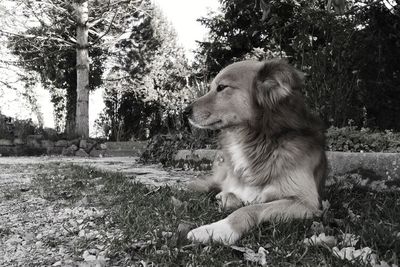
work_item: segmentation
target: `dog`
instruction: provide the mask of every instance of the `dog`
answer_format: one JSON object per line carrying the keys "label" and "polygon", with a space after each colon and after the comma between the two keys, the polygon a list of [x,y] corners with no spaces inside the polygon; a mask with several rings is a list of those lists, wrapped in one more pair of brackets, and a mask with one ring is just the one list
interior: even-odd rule
{"label": "dog", "polygon": [[321,214],[320,206],[325,180],[326,164],[324,128],[320,120],[307,109],[301,91],[305,75],[281,59],[266,61],[243,61],[234,63],[224,68],[212,81],[209,92],[189,105],[185,112],[190,123],[195,127],[207,129],[220,130],[220,141],[223,161],[214,163],[212,175],[206,178],[194,180],[188,185],[191,189],[202,192],[217,191],[216,199],[221,207],[227,210],[235,210],[229,216],[216,222],[198,227],[188,232],[187,237],[191,242],[220,242],[227,245],[233,244],[253,227],[263,222],[274,220],[283,221],[295,218],[310,218]]}

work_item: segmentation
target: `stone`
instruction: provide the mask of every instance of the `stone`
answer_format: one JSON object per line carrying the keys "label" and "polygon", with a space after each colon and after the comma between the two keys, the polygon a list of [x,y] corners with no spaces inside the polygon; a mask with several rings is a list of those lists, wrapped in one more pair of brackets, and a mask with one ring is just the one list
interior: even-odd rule
{"label": "stone", "polygon": [[80,148],[78,147],[77,146],[73,144],[74,145],[68,146],[74,151],[76,151]]}
{"label": "stone", "polygon": [[86,149],[87,149],[87,140],[83,139],[81,140],[80,140],[79,144],[79,148]]}
{"label": "stone", "polygon": [[74,145],[78,147],[79,147],[80,139],[75,139],[67,141],[68,145],[69,146]]}
{"label": "stone", "polygon": [[29,135],[27,136],[27,140],[34,139],[32,140],[36,140],[38,141],[44,139],[43,135],[39,134],[35,135]]}
{"label": "stone", "polygon": [[55,147],[68,147],[68,142],[65,140],[59,140],[55,143]]}
{"label": "stone", "polygon": [[[400,153],[383,153],[375,152],[365,153],[343,152],[339,152],[327,151],[328,171],[327,176],[330,177],[341,175],[348,173],[358,173],[364,176],[368,176],[374,180],[378,179],[393,180],[400,178]],[[217,150],[197,149],[199,150],[178,150],[173,159],[177,162],[187,162],[192,163],[203,162],[214,162],[214,164],[220,164],[224,161],[221,155],[221,151]],[[210,169],[212,165],[208,165],[210,167],[203,170]]]}
{"label": "stone", "polygon": [[53,147],[54,147],[54,142],[49,140],[42,140],[41,143],[42,147],[46,148]]}
{"label": "stone", "polygon": [[69,147],[65,147],[64,149],[63,147],[62,154],[64,156],[74,156],[75,154],[75,150],[73,148]]}
{"label": "stone", "polygon": [[81,148],[75,152],[75,156],[80,157],[87,157],[90,155],[83,149]]}
{"label": "stone", "polygon": [[0,146],[13,146],[13,142],[11,140],[5,139],[0,139]]}
{"label": "stone", "polygon": [[15,138],[13,143],[15,144],[13,145],[23,145],[26,143],[20,138]]}
{"label": "stone", "polygon": [[107,144],[103,143],[100,143],[102,144],[98,144],[100,145],[98,146],[100,150],[107,150]]}
{"label": "stone", "polygon": [[28,139],[27,140],[27,146],[33,148],[40,148],[41,146],[41,145],[38,140],[39,139],[35,139],[32,138]]}

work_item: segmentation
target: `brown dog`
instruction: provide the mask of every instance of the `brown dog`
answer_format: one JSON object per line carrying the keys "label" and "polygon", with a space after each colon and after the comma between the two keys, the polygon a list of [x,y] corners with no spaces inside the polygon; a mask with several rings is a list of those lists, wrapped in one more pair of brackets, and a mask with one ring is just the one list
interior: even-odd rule
{"label": "brown dog", "polygon": [[292,218],[306,218],[320,214],[320,198],[325,181],[326,159],[324,149],[324,137],[322,124],[307,110],[300,91],[303,81],[303,74],[282,60],[274,60],[265,62],[245,61],[235,63],[223,69],[215,78],[208,93],[193,103],[189,108],[189,120],[195,127],[211,129],[221,129],[221,142],[224,162],[214,165],[214,175],[193,181],[188,187],[198,191],[207,191],[216,190],[220,192],[216,197],[223,209],[237,209],[226,218],[217,222],[199,227],[189,232],[187,236],[189,240],[206,243],[212,240],[226,244],[235,243],[243,234],[256,225],[269,220],[284,220]]}

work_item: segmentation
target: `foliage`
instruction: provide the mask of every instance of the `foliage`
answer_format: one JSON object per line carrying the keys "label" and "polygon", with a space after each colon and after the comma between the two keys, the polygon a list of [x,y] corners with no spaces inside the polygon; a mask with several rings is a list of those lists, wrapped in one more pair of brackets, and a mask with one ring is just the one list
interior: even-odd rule
{"label": "foliage", "polygon": [[347,1],[349,10],[342,16],[325,11],[325,1],[299,1],[295,0],[275,1],[268,1],[269,8],[267,14],[262,15],[260,10],[254,8],[254,1],[237,0],[233,1],[220,0],[222,14],[212,14],[199,21],[209,29],[209,40],[200,43],[197,59],[197,65],[202,68],[208,78],[212,77],[223,67],[230,63],[249,57],[254,51],[258,51],[256,58],[287,57],[298,68],[307,74],[305,92],[309,104],[328,124],[341,127],[346,125],[351,118],[357,126],[400,129],[400,122],[394,119],[399,110],[400,66],[399,62],[400,56],[400,36],[397,23],[400,15],[400,10],[398,0],[391,9],[385,5],[386,1]]}
{"label": "foliage", "polygon": [[150,139],[149,143],[141,157],[141,161],[147,163],[161,163],[164,165],[172,166],[175,163],[173,157],[178,150],[185,149],[199,149],[204,148],[213,149],[217,148],[215,136],[213,133],[204,131],[201,133],[194,134],[187,131],[180,132],[182,133],[171,135],[157,135]]}
{"label": "foliage", "polygon": [[366,128],[358,129],[355,127],[348,126],[350,127],[336,128],[338,127],[330,127],[327,131],[327,140],[326,149],[333,151],[356,152],[387,152],[400,153],[400,133],[395,133],[391,131],[387,130],[383,132],[381,131],[376,131]]}
{"label": "foliage", "polygon": [[0,114],[0,139],[7,139],[12,140],[15,138],[27,139],[25,138],[30,135],[37,134],[43,130],[39,126],[34,124],[31,119],[25,120],[17,120]]}
{"label": "foliage", "polygon": [[158,9],[152,6],[150,1],[145,1],[140,10],[134,11],[130,17],[123,18],[118,24],[125,25],[128,30],[115,29],[115,33],[120,35],[114,47],[110,48],[109,66],[105,73],[106,79],[106,108],[99,124],[106,129],[105,134],[112,140],[145,139],[158,133],[163,133],[182,127],[180,111],[184,104],[190,96],[190,91],[187,86],[188,67],[183,50],[176,44],[176,35]]}
{"label": "foliage", "polygon": [[[45,88],[51,92],[52,100],[55,107],[55,113],[58,120],[61,120],[66,110],[66,124],[65,129],[67,133],[74,133],[76,110],[76,88],[77,84],[76,63],[76,49],[73,43],[76,25],[71,15],[74,8],[70,5],[57,0],[52,1],[52,5],[41,4],[39,1],[27,1],[19,1],[26,4],[26,9],[25,16],[31,16],[32,11],[39,23],[34,23],[23,32],[9,35],[9,47],[14,55],[19,56],[21,65],[28,71],[35,71],[40,75],[41,81]],[[92,60],[89,81],[90,88],[93,89],[99,86],[102,82],[101,76],[102,72],[103,49],[98,46],[91,46],[89,52]],[[98,37],[92,32],[89,37],[94,40]],[[104,23],[97,25],[100,29],[105,27]],[[58,90],[65,90],[66,94],[60,94]],[[35,13],[40,9],[41,15]]]}
{"label": "foliage", "polygon": [[[349,126],[340,128],[331,126],[326,132],[326,143],[325,150],[330,151],[355,152],[381,152],[400,153],[400,134],[389,130],[383,131],[374,130],[367,128],[358,128],[354,126]],[[151,138],[147,147],[141,158],[142,162],[151,163],[157,162],[167,166],[174,166],[178,163],[173,160],[173,157],[178,150],[185,149],[218,149],[216,133],[209,131],[191,129],[194,132],[184,131],[176,135],[157,135]]]}

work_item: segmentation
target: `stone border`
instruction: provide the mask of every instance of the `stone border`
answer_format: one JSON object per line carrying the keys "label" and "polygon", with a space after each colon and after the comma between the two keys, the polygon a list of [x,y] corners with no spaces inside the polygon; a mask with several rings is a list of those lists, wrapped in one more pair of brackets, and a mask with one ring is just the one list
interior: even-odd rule
{"label": "stone border", "polygon": [[77,139],[69,140],[63,139],[55,141],[44,139],[43,135],[31,135],[24,139],[16,138],[13,140],[0,138],[0,156],[32,156],[55,155],[69,156],[86,157],[109,157],[140,156],[146,149],[148,142],[146,141],[134,141],[112,142],[102,142],[92,139]]}
{"label": "stone border", "polygon": [[[360,173],[372,179],[378,179],[393,180],[400,179],[400,153],[364,153],[342,152],[332,152],[327,152],[328,165],[328,176],[330,177],[349,173]],[[199,167],[199,169],[210,169],[214,160],[218,158],[220,151],[207,149],[192,150],[180,150],[175,154],[174,159],[178,166],[182,167],[182,164],[192,164]]]}
{"label": "stone border", "polygon": [[102,156],[107,148],[107,146],[94,140],[77,139],[69,140],[65,140],[65,139],[54,141],[46,139],[41,135],[30,135],[25,139],[16,138],[12,140],[6,139],[0,139],[0,156],[30,156],[53,155],[88,157],[88,156],[97,157]]}

